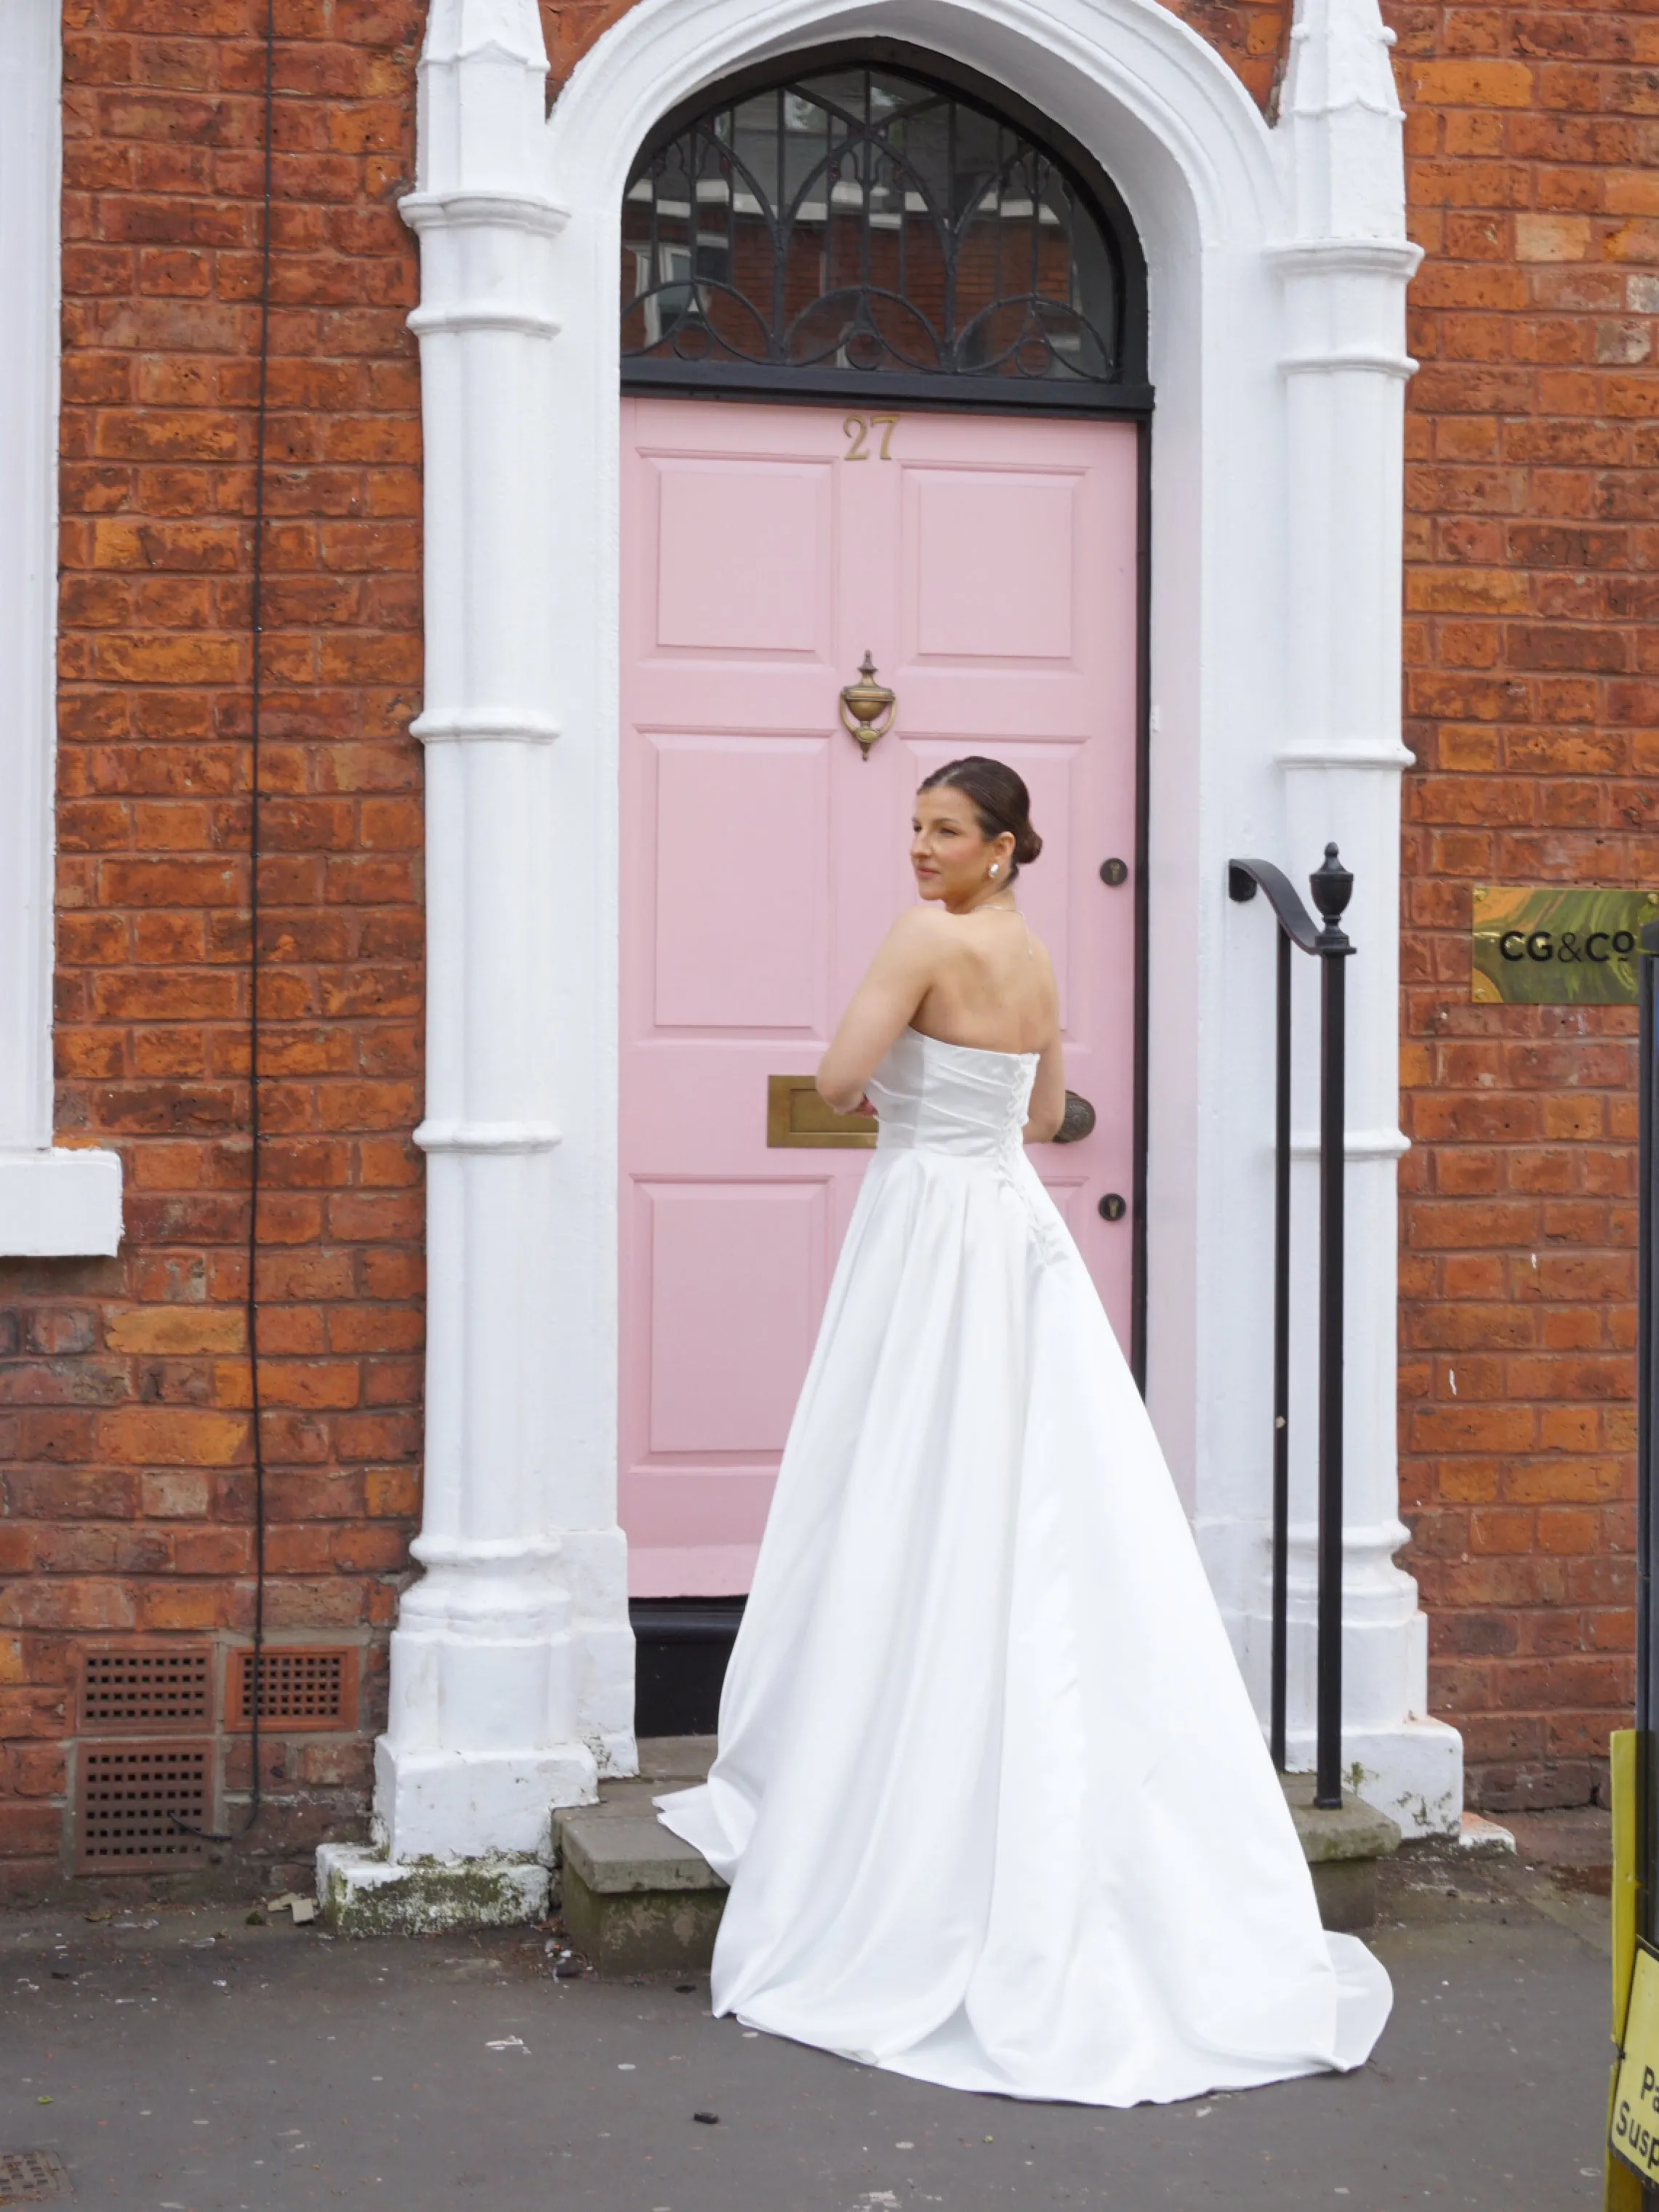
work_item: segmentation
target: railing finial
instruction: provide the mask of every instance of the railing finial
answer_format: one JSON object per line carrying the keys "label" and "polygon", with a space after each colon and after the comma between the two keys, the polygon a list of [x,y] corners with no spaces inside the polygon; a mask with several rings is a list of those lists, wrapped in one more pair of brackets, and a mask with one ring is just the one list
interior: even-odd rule
{"label": "railing finial", "polygon": [[1354,878],[1340,860],[1337,843],[1333,841],[1326,844],[1323,862],[1310,876],[1310,884],[1315,903],[1326,925],[1321,933],[1322,949],[1331,946],[1336,938],[1346,938],[1338,926],[1352,896]]}

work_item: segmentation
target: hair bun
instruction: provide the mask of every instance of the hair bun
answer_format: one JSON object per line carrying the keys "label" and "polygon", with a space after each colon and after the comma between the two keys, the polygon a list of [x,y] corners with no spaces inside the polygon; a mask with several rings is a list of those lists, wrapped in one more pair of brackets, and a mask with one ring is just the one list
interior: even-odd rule
{"label": "hair bun", "polygon": [[1017,834],[1015,851],[1016,861],[1022,865],[1032,863],[1040,856],[1042,848],[1042,840],[1028,821]]}

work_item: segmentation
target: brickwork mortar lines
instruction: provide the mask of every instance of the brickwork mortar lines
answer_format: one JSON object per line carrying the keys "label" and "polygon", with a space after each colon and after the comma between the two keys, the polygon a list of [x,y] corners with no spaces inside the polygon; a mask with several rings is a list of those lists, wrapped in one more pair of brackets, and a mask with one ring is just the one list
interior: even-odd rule
{"label": "brickwork mortar lines", "polygon": [[1414,1143],[1402,1173],[1401,1420],[1404,1508],[1416,1540],[1408,1559],[1431,1611],[1433,1704],[1464,1731],[1474,1801],[1492,1807],[1582,1800],[1600,1784],[1607,1728],[1626,1718],[1632,1695],[1633,1012],[1474,1006],[1468,998],[1471,892],[1475,883],[1654,884],[1659,750],[1659,20],[1634,9],[1391,8],[1407,127],[1411,229],[1429,257],[1413,289],[1409,345],[1423,366],[1408,394],[1405,649],[1407,738],[1419,766],[1407,779],[1402,1025],[1405,1125]]}
{"label": "brickwork mortar lines", "polygon": [[[71,1639],[83,1631],[246,1629],[250,1603],[246,1356],[247,685],[263,9],[259,0],[72,0],[66,14],[58,1031],[59,1130],[118,1145],[127,1172],[126,1240],[117,1261],[0,1267],[0,1806],[36,1809],[0,1827],[0,1887],[39,1881],[63,1787]],[[422,970],[420,761],[406,726],[418,703],[420,446],[415,351],[404,319],[416,294],[416,250],[394,208],[411,174],[417,6],[278,4],[275,258],[265,611],[267,671],[261,951],[268,1192],[261,1218],[272,1629],[390,1624],[417,1500],[422,1229],[418,1119]],[[365,1739],[350,1751],[270,1747],[288,1803],[270,1845],[283,1850],[364,1805],[380,1664],[366,1682]]]}

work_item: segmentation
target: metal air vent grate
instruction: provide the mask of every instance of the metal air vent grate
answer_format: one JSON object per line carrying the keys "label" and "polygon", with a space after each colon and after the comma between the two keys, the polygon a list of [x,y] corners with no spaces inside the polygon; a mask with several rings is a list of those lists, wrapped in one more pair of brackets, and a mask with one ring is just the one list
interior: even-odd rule
{"label": "metal air vent grate", "polygon": [[83,1874],[185,1869],[201,1863],[203,1840],[181,1830],[177,1822],[198,1828],[211,1827],[213,1755],[210,1743],[173,1741],[82,1746],[79,1750],[77,1871]]}
{"label": "metal air vent grate", "polygon": [[82,1655],[78,1729],[83,1735],[104,1735],[173,1729],[198,1733],[212,1726],[212,1648],[204,1642],[184,1645],[150,1644],[88,1648]]}
{"label": "metal air vent grate", "polygon": [[[276,1650],[264,1648],[258,1664],[260,1724],[275,1731],[343,1730],[356,1727],[356,1651],[351,1648],[298,1647]],[[247,1729],[252,1723],[255,1672],[253,1651],[243,1649],[229,1655],[226,1725],[234,1729]]]}
{"label": "metal air vent grate", "polygon": [[70,2197],[73,2190],[66,2170],[52,2152],[43,2150],[0,2152],[0,2207],[58,2200]]}

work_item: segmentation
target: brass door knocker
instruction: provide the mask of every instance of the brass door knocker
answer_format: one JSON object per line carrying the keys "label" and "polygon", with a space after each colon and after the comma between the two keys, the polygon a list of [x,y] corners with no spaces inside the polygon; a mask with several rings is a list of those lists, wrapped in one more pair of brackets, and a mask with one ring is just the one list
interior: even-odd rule
{"label": "brass door knocker", "polygon": [[868,647],[860,669],[860,682],[843,688],[840,695],[840,709],[843,726],[861,746],[863,759],[867,762],[872,745],[891,728],[896,704],[896,694],[875,681],[877,672]]}

